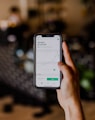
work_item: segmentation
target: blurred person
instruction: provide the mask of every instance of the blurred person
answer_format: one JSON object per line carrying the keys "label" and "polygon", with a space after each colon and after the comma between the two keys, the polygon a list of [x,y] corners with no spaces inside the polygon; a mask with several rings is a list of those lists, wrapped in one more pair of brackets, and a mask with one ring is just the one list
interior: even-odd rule
{"label": "blurred person", "polygon": [[1,21],[0,22],[0,45],[7,45],[8,43],[7,37],[8,33],[7,31],[8,27],[8,21],[7,20],[3,20]]}
{"label": "blurred person", "polygon": [[21,15],[20,10],[17,6],[12,6],[10,9],[10,13],[8,18],[9,24],[7,32],[8,30],[8,41],[11,42],[20,41],[21,37],[21,34],[20,27],[23,22]]}
{"label": "blurred person", "polygon": [[40,31],[42,30],[38,28],[43,24],[42,21],[41,14],[39,10],[34,9],[30,9],[28,12],[28,23],[31,29],[31,33],[32,35],[39,32]]}
{"label": "blurred person", "polygon": [[57,90],[57,95],[59,103],[64,110],[65,114],[65,116],[66,120],[83,120],[85,119],[84,116],[81,103],[79,92],[79,79],[77,70],[73,62],[68,48],[65,42],[64,41],[62,45],[63,51],[63,53],[65,61],[66,64],[65,64],[61,62],[58,63],[59,68],[63,75],[63,79],[61,83],[61,88]]}
{"label": "blurred person", "polygon": [[29,26],[27,25],[29,24],[24,23],[20,25],[18,31],[18,37],[19,35],[17,42],[18,42],[16,50],[17,49],[22,49],[24,52],[25,53],[30,49],[29,44],[30,30]]}
{"label": "blurred person", "polygon": [[67,26],[65,22],[60,19],[56,19],[56,20],[47,21],[45,24],[45,26],[48,30],[50,33],[62,33],[64,30],[65,32],[65,30]]}
{"label": "blurred person", "polygon": [[22,20],[22,19],[19,8],[15,6],[14,6],[10,8],[10,14],[8,19],[10,24],[10,25],[15,26],[21,24]]}

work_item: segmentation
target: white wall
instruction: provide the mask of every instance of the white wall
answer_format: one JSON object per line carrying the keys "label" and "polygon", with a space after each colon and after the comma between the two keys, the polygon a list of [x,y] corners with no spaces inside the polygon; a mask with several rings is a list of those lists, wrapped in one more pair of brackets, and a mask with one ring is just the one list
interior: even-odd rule
{"label": "white wall", "polygon": [[0,19],[6,19],[8,16],[10,7],[12,6],[16,6],[17,5],[18,7],[18,0],[0,0]]}

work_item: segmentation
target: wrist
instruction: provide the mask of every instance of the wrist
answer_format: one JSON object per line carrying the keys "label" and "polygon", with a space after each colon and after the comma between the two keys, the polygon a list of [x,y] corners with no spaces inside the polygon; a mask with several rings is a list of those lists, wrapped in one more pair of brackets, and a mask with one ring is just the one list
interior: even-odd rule
{"label": "wrist", "polygon": [[67,99],[66,105],[65,103],[64,109],[66,120],[76,120],[77,117],[77,120],[84,120],[84,117],[82,107],[81,102],[79,98],[75,99],[76,98],[72,98],[68,100]]}

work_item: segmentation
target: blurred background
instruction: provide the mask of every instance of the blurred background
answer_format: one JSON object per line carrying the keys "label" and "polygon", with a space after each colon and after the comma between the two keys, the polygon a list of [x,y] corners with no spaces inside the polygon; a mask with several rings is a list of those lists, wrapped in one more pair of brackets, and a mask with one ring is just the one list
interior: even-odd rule
{"label": "blurred background", "polygon": [[34,120],[38,119],[45,120],[53,119],[58,120],[64,120],[64,112],[58,104],[55,90],[39,89],[35,88],[33,84],[33,67],[34,63],[33,50],[33,35],[37,33],[62,33],[65,40],[66,40],[71,52],[74,61],[79,71],[80,75],[80,90],[81,98],[85,115],[87,120],[94,120],[95,118],[95,77],[95,18],[95,0],[0,0],[0,119],[3,120]]}

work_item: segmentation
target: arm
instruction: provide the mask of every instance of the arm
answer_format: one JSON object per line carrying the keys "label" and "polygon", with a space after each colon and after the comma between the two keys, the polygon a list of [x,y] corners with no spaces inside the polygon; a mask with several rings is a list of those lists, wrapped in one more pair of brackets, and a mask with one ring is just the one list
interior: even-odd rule
{"label": "arm", "polygon": [[84,115],[82,108],[82,106],[80,100],[76,98],[75,99],[73,98],[67,102],[65,103],[68,104],[64,107],[65,115],[65,119],[68,120],[85,120]]}
{"label": "arm", "polygon": [[65,64],[61,62],[58,63],[59,68],[63,75],[63,78],[61,84],[61,88],[57,90],[57,95],[59,103],[64,110],[65,114],[65,119],[68,120],[84,120],[84,116],[81,103],[79,92],[79,79],[77,70],[74,64],[72,59],[71,58],[69,50],[65,42],[64,41],[62,45],[63,51],[65,62]]}

